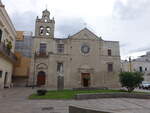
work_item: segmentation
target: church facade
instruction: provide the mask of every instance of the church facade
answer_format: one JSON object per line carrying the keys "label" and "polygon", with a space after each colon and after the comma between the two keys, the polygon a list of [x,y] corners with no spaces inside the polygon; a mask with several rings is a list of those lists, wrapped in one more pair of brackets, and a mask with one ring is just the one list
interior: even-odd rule
{"label": "church facade", "polygon": [[42,16],[39,20],[38,16],[36,20],[35,31],[35,35],[33,38],[33,44],[31,64],[29,81],[29,85],[43,86],[51,88],[56,88],[60,87],[65,88],[71,88],[94,87],[105,87],[114,88],[119,87],[119,79],[118,75],[120,71],[120,60],[119,41],[105,41],[100,37],[97,36],[92,32],[86,28],[83,29],[77,33],[73,35],[66,38],[54,38],[55,20],[50,18],[50,13],[48,10],[44,10]]}

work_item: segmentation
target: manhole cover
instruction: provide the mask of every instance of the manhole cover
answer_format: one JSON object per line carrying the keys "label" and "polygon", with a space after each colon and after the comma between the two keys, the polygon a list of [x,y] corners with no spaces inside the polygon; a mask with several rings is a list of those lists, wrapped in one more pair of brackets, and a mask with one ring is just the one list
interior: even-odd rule
{"label": "manhole cover", "polygon": [[43,107],[42,110],[53,110],[55,108],[53,107]]}

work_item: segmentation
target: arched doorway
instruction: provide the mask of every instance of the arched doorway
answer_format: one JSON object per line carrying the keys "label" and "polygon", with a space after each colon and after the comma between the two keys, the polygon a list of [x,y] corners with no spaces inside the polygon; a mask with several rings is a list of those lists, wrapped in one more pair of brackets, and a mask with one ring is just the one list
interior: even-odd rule
{"label": "arched doorway", "polygon": [[46,76],[45,72],[41,71],[39,73],[38,71],[37,80],[37,86],[45,85]]}

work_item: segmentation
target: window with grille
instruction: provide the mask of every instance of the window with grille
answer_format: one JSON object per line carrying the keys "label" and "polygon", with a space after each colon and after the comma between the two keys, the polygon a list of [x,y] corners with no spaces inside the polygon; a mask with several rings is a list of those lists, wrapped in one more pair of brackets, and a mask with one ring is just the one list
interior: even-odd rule
{"label": "window with grille", "polygon": [[46,43],[40,43],[40,51],[38,52],[42,53],[46,53],[46,46],[47,48]]}
{"label": "window with grille", "polygon": [[113,65],[114,64],[111,63],[107,64],[108,72],[113,72]]}
{"label": "window with grille", "polygon": [[64,44],[57,44],[57,52],[60,53],[64,53]]}
{"label": "window with grille", "polygon": [[108,49],[108,56],[111,56],[112,54],[111,49]]}

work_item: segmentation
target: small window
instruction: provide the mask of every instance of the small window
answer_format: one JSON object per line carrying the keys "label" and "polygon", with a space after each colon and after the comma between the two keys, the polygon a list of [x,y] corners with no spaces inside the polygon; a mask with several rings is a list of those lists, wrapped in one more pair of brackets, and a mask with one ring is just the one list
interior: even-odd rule
{"label": "small window", "polygon": [[57,65],[57,72],[63,72],[63,63],[62,62],[58,62]]}
{"label": "small window", "polygon": [[108,72],[113,72],[113,65],[114,64],[111,63],[107,64]]}
{"label": "small window", "polygon": [[145,68],[145,71],[147,71],[147,68]]}
{"label": "small window", "polygon": [[4,72],[0,71],[0,78],[2,78],[2,73]]}
{"label": "small window", "polygon": [[60,53],[64,53],[64,44],[57,44],[57,52]]}
{"label": "small window", "polygon": [[111,56],[112,55],[111,50],[112,49],[108,49],[108,56]]}
{"label": "small window", "polygon": [[44,35],[44,27],[42,25],[40,28],[40,35]]}
{"label": "small window", "polygon": [[1,43],[2,35],[2,30],[0,28],[0,41]]}
{"label": "small window", "polygon": [[142,66],[140,66],[139,69],[140,72],[143,72]]}

